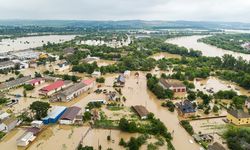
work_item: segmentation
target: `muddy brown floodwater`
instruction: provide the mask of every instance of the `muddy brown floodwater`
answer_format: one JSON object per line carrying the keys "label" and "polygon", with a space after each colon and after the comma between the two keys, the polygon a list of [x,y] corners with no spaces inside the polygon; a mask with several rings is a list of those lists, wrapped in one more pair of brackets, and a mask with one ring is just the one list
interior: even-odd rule
{"label": "muddy brown floodwater", "polygon": [[[134,76],[129,77],[126,81],[126,85],[125,86],[122,90],[123,95],[127,98],[127,100],[125,104],[126,106],[141,105],[145,106],[150,112],[154,113],[156,117],[160,119],[166,126],[170,132],[174,131],[173,137],[173,141],[172,142],[176,150],[197,150],[201,147],[198,144],[194,143],[193,144],[188,141],[192,139],[192,137],[180,126],[177,113],[176,111],[173,113],[170,112],[165,108],[161,106],[162,101],[158,100],[152,93],[147,90],[145,73],[140,72],[140,76],[138,78]],[[109,80],[109,78],[106,79]]]}
{"label": "muddy brown floodwater", "polygon": [[164,58],[168,59],[169,58],[176,58],[180,59],[182,57],[180,55],[172,54],[165,52],[159,52],[161,53],[157,53],[149,57],[156,59],[154,60],[159,60]]}
{"label": "muddy brown floodwater", "polygon": [[249,54],[245,54],[236,52],[231,52],[233,51],[226,50],[200,42],[197,42],[198,39],[206,37],[207,36],[195,35],[194,36],[190,36],[180,37],[169,39],[165,42],[169,43],[174,44],[181,46],[183,46],[187,48],[192,48],[196,50],[200,50],[204,56],[206,56],[217,57],[215,56],[221,57],[226,54],[230,54],[237,58],[237,57],[241,56],[244,59],[249,61],[250,60],[250,56]]}
{"label": "muddy brown floodwater", "polygon": [[208,90],[210,89],[214,91],[212,92],[216,92],[215,93],[221,90],[232,90],[236,92],[240,95],[245,95],[249,96],[250,95],[249,90],[247,90],[241,87],[234,83],[228,81],[222,80],[216,77],[212,77],[212,76],[206,79],[203,79],[199,81],[194,80],[194,83],[196,90],[199,90],[209,94]]}

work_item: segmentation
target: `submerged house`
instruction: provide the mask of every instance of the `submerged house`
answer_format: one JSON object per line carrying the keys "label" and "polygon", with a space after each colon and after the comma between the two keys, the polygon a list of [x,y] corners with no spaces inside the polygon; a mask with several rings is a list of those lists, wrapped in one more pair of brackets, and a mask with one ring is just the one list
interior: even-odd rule
{"label": "submerged house", "polygon": [[159,82],[159,85],[163,87],[165,89],[169,89],[173,91],[174,92],[186,92],[186,87],[181,81],[172,79],[165,79],[161,78]]}
{"label": "submerged house", "polygon": [[31,76],[23,76],[25,77],[17,78],[17,79],[2,83],[1,85],[0,83],[0,90],[5,90],[17,87],[23,85],[28,81],[32,80]]}
{"label": "submerged house", "polygon": [[228,110],[227,113],[227,117],[228,121],[236,125],[249,125],[250,123],[250,115],[247,113],[241,110],[236,110],[230,109],[232,110]]}
{"label": "submerged house", "polygon": [[137,113],[141,120],[142,119],[147,119],[147,117],[149,113],[147,109],[143,106],[139,105],[135,105],[137,106],[132,106],[133,110]]}
{"label": "submerged house", "polygon": [[51,100],[53,101],[57,101],[66,102],[70,101],[75,98],[79,96],[86,91],[85,87],[87,86],[84,83],[80,82],[81,83],[76,83],[73,85],[65,89],[59,93],[55,95],[55,97]]}
{"label": "submerged house", "polygon": [[24,147],[28,145],[30,143],[35,140],[36,136],[31,132],[25,132],[24,134],[20,136],[17,140],[17,146],[21,146]]}
{"label": "submerged house", "polygon": [[61,123],[59,124],[73,124],[79,122],[83,121],[82,120],[82,111],[80,107],[72,106],[74,107],[71,107],[67,108],[67,109],[60,118],[59,122]]}
{"label": "submerged house", "polygon": [[5,119],[2,121],[1,120],[0,127],[0,131],[7,133],[8,132],[15,128],[18,124],[19,120],[18,122],[18,119],[12,116],[10,117],[9,117]]}
{"label": "submerged house", "polygon": [[122,87],[125,85],[125,76],[123,75],[119,75],[115,83],[115,86]]}
{"label": "submerged house", "polygon": [[56,123],[63,113],[65,112],[67,108],[63,106],[54,106],[48,113],[47,117],[43,118],[42,119],[43,123],[45,124]]}
{"label": "submerged house", "polygon": [[46,82],[45,81],[43,78],[36,78],[32,80],[27,83],[33,86],[39,85]]}
{"label": "submerged house", "polygon": [[57,71],[61,71],[68,70],[70,67],[67,61],[63,61],[59,62],[55,67],[56,72]]}
{"label": "submerged house", "polygon": [[193,105],[189,100],[186,100],[182,102],[176,104],[177,108],[178,114],[183,117],[190,117],[195,115],[196,111],[196,110]]}

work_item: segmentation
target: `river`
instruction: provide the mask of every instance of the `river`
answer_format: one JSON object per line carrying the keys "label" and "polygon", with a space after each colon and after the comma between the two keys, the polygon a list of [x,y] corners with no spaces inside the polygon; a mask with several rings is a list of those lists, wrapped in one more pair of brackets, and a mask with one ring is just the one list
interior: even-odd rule
{"label": "river", "polygon": [[0,52],[16,51],[26,49],[39,47],[43,45],[43,44],[47,44],[47,42],[56,43],[60,43],[71,40],[72,39],[76,36],[74,35],[47,35],[45,36],[38,36],[22,37],[14,39],[2,39],[2,41],[0,41]]}
{"label": "river", "polygon": [[196,50],[200,50],[204,56],[217,57],[215,56],[221,57],[226,54],[230,54],[237,58],[241,56],[244,59],[248,61],[250,60],[250,54],[246,54],[235,52],[231,52],[233,51],[226,50],[200,42],[197,42],[197,40],[201,38],[205,37],[207,36],[200,35],[196,35],[194,36],[189,36],[174,38],[166,40],[167,43],[175,44],[181,46],[188,48],[192,48]]}

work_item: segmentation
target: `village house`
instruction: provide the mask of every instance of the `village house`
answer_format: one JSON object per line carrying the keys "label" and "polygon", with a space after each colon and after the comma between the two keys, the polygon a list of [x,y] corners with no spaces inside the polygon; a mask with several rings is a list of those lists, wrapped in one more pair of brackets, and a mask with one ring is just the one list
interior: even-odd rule
{"label": "village house", "polygon": [[28,82],[26,81],[32,80],[31,76],[23,76],[25,77],[18,78],[14,80],[13,80],[0,84],[0,90],[5,90],[20,86],[26,83]]}
{"label": "village house", "polygon": [[228,121],[236,125],[249,125],[250,123],[250,115],[247,113],[241,110],[235,110],[231,109],[227,111],[227,117]]}
{"label": "village house", "polygon": [[177,108],[177,111],[180,116],[184,117],[188,117],[195,116],[196,110],[193,105],[189,100],[183,100],[185,101],[176,104]]}
{"label": "village house", "polygon": [[39,90],[39,94],[42,95],[46,96],[50,96],[55,93],[59,91],[72,85],[73,83],[70,81],[69,81],[65,80],[67,81],[59,80],[57,81],[56,81],[53,83],[47,86],[42,88],[42,89]]}
{"label": "village house", "polygon": [[56,70],[54,71],[61,71],[68,70],[70,67],[67,61],[62,61],[60,62],[56,65],[54,69]]}
{"label": "village house", "polygon": [[147,119],[149,113],[147,109],[143,106],[139,105],[135,105],[137,106],[132,106],[133,110],[139,115],[140,119]]}
{"label": "village house", "polygon": [[78,123],[82,122],[82,111],[80,107],[73,106],[73,107],[66,108],[68,109],[64,112],[59,121],[60,124],[74,124],[78,122]]}
{"label": "village house", "polygon": [[123,75],[119,75],[115,83],[114,84],[115,86],[120,87],[124,87],[125,83],[125,76]]}
{"label": "village house", "polygon": [[5,112],[1,112],[0,115],[0,122],[9,117],[11,115],[9,113]]}
{"label": "village house", "polygon": [[55,95],[55,98],[57,99],[52,98],[54,99],[51,99],[51,101],[55,101],[66,102],[70,101],[75,98],[82,94],[82,93],[86,91],[85,87],[87,86],[84,83],[80,82],[81,83],[76,83],[73,85],[67,88]]}
{"label": "village house", "polygon": [[33,121],[31,123],[31,127],[26,130],[26,132],[17,139],[17,146],[21,146],[24,147],[26,146],[33,141],[34,141],[38,134],[39,133],[41,132],[43,126],[43,122],[38,120]]}
{"label": "village house", "polygon": [[5,119],[2,121],[1,122],[0,127],[0,131],[7,133],[8,132],[15,128],[18,124],[19,120],[18,122],[18,119],[13,116],[12,116],[10,117],[9,117]]}
{"label": "village house", "polygon": [[0,62],[0,70],[10,69],[15,67],[15,63],[12,61],[2,61],[4,62]]}
{"label": "village house", "polygon": [[85,87],[86,91],[91,89],[94,88],[95,84],[96,83],[94,79],[84,79],[86,80],[82,80],[82,84],[83,82],[86,86]]}
{"label": "village house", "polygon": [[250,109],[250,99],[247,99],[245,102],[245,107],[248,109]]}
{"label": "village house", "polygon": [[45,124],[56,123],[58,120],[66,110],[67,108],[63,106],[55,106],[49,110],[48,115],[44,118],[42,118],[43,123]]}
{"label": "village house", "polygon": [[17,146],[25,147],[26,146],[30,143],[35,140],[36,136],[33,136],[35,135],[31,132],[25,132],[24,134],[20,136],[17,140]]}
{"label": "village house", "polygon": [[131,75],[131,71],[127,70],[123,72],[125,73],[123,74],[125,77],[129,77]]}
{"label": "village house", "polygon": [[99,71],[94,71],[91,75],[92,77],[97,78],[101,77],[101,72]]}
{"label": "village house", "polygon": [[161,78],[159,84],[161,86],[165,89],[169,89],[173,91],[174,92],[186,92],[186,87],[181,81],[172,79],[165,79]]}
{"label": "village house", "polygon": [[45,81],[43,78],[36,78],[32,80],[27,83],[28,84],[33,85],[31,86],[36,86],[41,84],[46,82]]}

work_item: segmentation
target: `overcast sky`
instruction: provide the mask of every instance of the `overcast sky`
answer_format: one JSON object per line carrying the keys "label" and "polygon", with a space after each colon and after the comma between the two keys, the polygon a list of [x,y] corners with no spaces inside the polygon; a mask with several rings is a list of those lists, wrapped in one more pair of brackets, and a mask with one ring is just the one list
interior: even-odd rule
{"label": "overcast sky", "polygon": [[134,19],[149,20],[181,20],[204,21],[233,21],[250,22],[250,0],[0,0],[0,19],[52,19],[81,20],[130,20]]}

